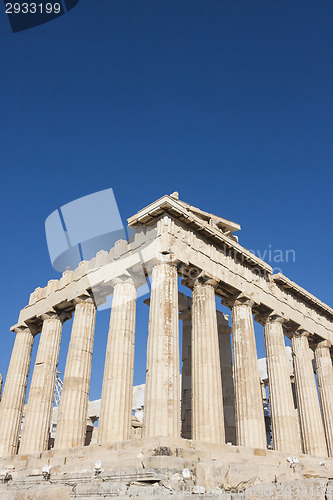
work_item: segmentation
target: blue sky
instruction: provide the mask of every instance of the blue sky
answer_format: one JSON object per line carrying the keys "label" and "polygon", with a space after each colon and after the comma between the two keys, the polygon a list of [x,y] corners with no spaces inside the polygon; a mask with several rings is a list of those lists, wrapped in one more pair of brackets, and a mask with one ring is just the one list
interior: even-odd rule
{"label": "blue sky", "polygon": [[[2,337],[0,372],[6,374],[14,337],[8,330],[17,320],[19,310],[26,305],[31,291],[59,275],[52,269],[45,240],[44,223],[48,215],[62,205],[82,196],[107,188],[113,188],[123,220],[162,195],[178,190],[182,200],[241,224],[240,244],[263,253],[267,248],[295,251],[296,259],[280,266],[285,274],[332,306],[332,270],[330,258],[333,238],[331,233],[333,162],[332,117],[333,3],[296,0],[292,2],[197,0],[81,0],[71,12],[45,25],[13,35],[3,9],[0,14],[1,120],[0,150],[1,172],[2,275],[0,324]],[[109,311],[98,315],[91,396],[98,397],[100,390]],[[144,368],[147,307],[139,301],[135,383],[144,382]],[[59,368],[63,370],[70,331],[70,323],[65,326]],[[257,329],[259,356],[264,354],[261,330]]]}

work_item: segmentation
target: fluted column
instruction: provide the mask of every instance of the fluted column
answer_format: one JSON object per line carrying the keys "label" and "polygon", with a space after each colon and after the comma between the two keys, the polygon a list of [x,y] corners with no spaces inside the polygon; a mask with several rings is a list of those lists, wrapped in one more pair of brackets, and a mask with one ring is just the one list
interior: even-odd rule
{"label": "fluted column", "polygon": [[183,438],[191,439],[191,356],[191,330],[192,326],[191,313],[191,309],[186,309],[179,314],[183,324],[182,335],[182,383],[181,406],[181,413],[182,427],[181,434]]}
{"label": "fluted column", "polygon": [[292,336],[291,340],[295,377],[297,399],[303,446],[304,453],[312,455],[323,456],[327,456],[327,450],[322,418],[320,409],[311,356],[311,351],[309,347],[308,340],[306,332],[295,332]]}
{"label": "fluted column", "polygon": [[332,361],[330,353],[330,349],[332,345],[329,341],[321,341],[316,347],[315,352],[316,370],[319,394],[324,426],[329,457],[333,457],[333,370]]}
{"label": "fluted column", "polygon": [[269,397],[271,417],[271,423],[273,439],[273,448],[278,451],[300,453],[301,448],[298,431],[297,414],[295,409],[290,378],[290,372],[286,354],[283,329],[283,318],[273,315],[268,317],[264,323],[264,334],[266,354],[266,360],[269,385]]}
{"label": "fluted column", "polygon": [[145,388],[143,437],[162,436],[178,437],[180,433],[180,394],[179,371],[179,347],[177,269],[172,263],[159,263],[153,267],[152,276],[151,295],[149,321],[149,330],[147,348],[146,384]]}
{"label": "fluted column", "polygon": [[133,382],[135,327],[136,297],[136,291],[132,279],[118,279],[114,288],[106,355],[101,400],[101,404],[98,433],[98,443],[104,445],[117,441],[129,440],[131,435]]}
{"label": "fluted column", "polygon": [[88,403],[90,384],[92,356],[94,339],[96,308],[92,298],[87,298],[77,299],[69,347],[67,357],[61,399],[59,409],[55,441],[55,449],[64,449],[84,445],[86,433]]}
{"label": "fluted column", "polygon": [[3,457],[16,454],[17,450],[23,410],[30,364],[31,360],[31,353],[34,337],[30,329],[25,327],[15,329],[16,336],[3,393],[0,408],[0,456]]}
{"label": "fluted column", "polygon": [[221,371],[222,390],[223,398],[223,406],[225,430],[225,438],[227,443],[237,444],[236,443],[235,405],[234,383],[233,378],[232,354],[230,333],[231,335],[231,328],[224,322],[219,322],[219,315],[218,317],[219,348]]}
{"label": "fluted column", "polygon": [[218,333],[214,283],[211,279],[203,283],[196,279],[193,290],[192,299],[192,439],[221,443],[225,443],[225,437],[221,375],[219,352]]}
{"label": "fluted column", "polygon": [[267,448],[266,435],[259,372],[252,312],[253,302],[245,297],[240,297],[233,302],[232,311],[232,324],[234,368],[235,403],[236,425],[236,434],[237,444],[243,446],[261,448]]}
{"label": "fluted column", "polygon": [[25,412],[24,425],[19,451],[20,454],[29,454],[43,451],[48,449],[49,435],[52,413],[53,400],[60,346],[62,329],[62,323],[65,318],[61,318],[56,314],[52,313],[44,318],[33,374],[31,382],[28,401]]}

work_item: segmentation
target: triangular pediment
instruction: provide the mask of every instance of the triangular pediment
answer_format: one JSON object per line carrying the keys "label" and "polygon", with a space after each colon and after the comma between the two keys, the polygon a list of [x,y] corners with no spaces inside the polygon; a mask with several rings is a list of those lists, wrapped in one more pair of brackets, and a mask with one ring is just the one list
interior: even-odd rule
{"label": "triangular pediment", "polygon": [[165,195],[141,210],[139,212],[128,219],[128,226],[133,227],[140,226],[149,224],[154,219],[161,216],[163,213],[167,213],[186,223],[193,225],[213,227],[218,229],[228,236],[236,238],[232,236],[234,232],[241,229],[240,225],[223,218],[202,210],[183,201],[179,200],[178,193],[173,193],[170,195]]}

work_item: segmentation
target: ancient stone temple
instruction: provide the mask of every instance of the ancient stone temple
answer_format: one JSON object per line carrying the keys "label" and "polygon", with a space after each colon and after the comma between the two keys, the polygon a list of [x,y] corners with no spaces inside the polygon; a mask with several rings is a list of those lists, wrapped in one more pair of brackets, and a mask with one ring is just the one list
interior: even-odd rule
{"label": "ancient stone temple", "polygon": [[[0,405],[0,488],[1,498],[98,498],[178,495],[180,491],[195,495],[215,494],[221,498],[234,498],[232,491],[262,499],[262,487],[269,488],[266,497],[277,498],[277,489],[297,484],[307,494],[301,498],[333,498],[333,414],[333,374],[331,345],[333,341],[333,309],[281,274],[274,274],[270,266],[238,243],[239,225],[179,201],[178,193],[164,196],[128,219],[128,224],[135,232],[129,241],[119,240],[110,251],[101,251],[90,261],[82,261],[76,270],[66,270],[60,279],[49,281],[45,288],[36,288],[13,329],[15,340]],[[90,379],[97,308],[113,295],[97,428],[93,429],[94,439],[87,446],[87,434]],[[134,433],[132,410],[137,293],[149,281],[151,295],[145,301],[149,310],[146,375],[142,428]],[[55,386],[63,323],[73,317],[73,321],[54,440],[50,436]],[[259,372],[254,321],[260,323],[265,344],[272,446],[268,446],[262,387]],[[28,396],[26,392],[33,342],[39,343]],[[291,341],[293,368],[292,378],[286,355],[285,338]],[[230,318],[216,309],[216,298],[230,309]],[[179,353],[179,329],[182,334],[182,360]],[[188,289],[188,294],[180,293],[179,282]],[[24,496],[27,489],[34,492],[32,497]]]}

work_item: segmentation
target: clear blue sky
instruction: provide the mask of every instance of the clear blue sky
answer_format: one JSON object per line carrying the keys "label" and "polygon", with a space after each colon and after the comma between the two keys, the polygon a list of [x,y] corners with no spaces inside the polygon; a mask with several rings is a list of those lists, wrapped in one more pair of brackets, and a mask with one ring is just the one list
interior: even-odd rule
{"label": "clear blue sky", "polygon": [[[280,264],[284,273],[332,306],[332,179],[333,152],[332,129],[333,105],[333,3],[327,2],[300,1],[174,0],[82,0],[71,12],[53,22],[13,35],[4,12],[0,12],[1,62],[0,118],[2,274],[0,327],[2,338],[0,360],[0,372],[6,374],[14,337],[8,330],[17,320],[19,310],[26,305],[30,292],[58,275],[51,267],[45,240],[44,223],[48,215],[60,206],[77,198],[109,187],[113,187],[123,220],[163,194],[178,190],[182,200],[241,224],[240,244],[263,253],[267,249],[295,250],[296,261]],[[92,399],[99,396],[109,311],[98,316],[93,370]],[[138,334],[135,383],[143,383],[146,327],[141,325]],[[65,327],[59,367],[63,370],[70,329],[70,323]],[[147,318],[147,306],[138,303],[139,318]],[[261,331],[257,330],[259,356],[264,354]]]}

